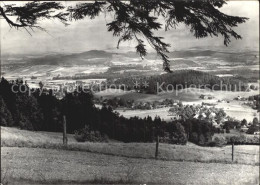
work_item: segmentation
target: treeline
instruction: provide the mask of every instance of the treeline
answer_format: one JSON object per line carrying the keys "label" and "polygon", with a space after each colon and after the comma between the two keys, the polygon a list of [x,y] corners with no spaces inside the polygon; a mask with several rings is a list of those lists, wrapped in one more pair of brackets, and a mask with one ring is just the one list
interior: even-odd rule
{"label": "treeline", "polygon": [[2,77],[0,84],[0,102],[1,126],[14,126],[22,128],[20,129],[33,130],[60,131],[62,126],[61,119],[61,103],[53,96],[51,91],[47,94],[40,95],[40,89],[38,89],[31,95],[29,95],[29,87],[20,80],[17,80],[11,83],[10,83]]}
{"label": "treeline", "polygon": [[118,65],[120,66],[111,66],[106,72],[98,73],[85,74],[70,76],[59,76],[53,77],[53,80],[74,80],[93,79],[113,79],[122,78],[126,76],[134,76],[132,77],[139,76],[152,75],[151,73],[151,69],[149,66],[135,65],[126,66],[122,66]]}
{"label": "treeline", "polygon": [[[232,77],[228,78],[223,78],[216,76],[203,72],[191,70],[182,70],[178,71],[174,71],[173,73],[170,73],[159,75],[144,77],[145,76],[133,77],[127,77],[109,81],[110,84],[116,84],[117,88],[128,90],[132,90],[136,89],[140,92],[155,94],[162,91],[167,91],[183,89],[191,87],[202,88],[208,88],[214,90],[237,91],[245,91],[248,89],[248,85],[237,79]],[[134,82],[138,82],[138,84]]]}
{"label": "treeline", "polygon": [[[18,80],[16,82],[10,83],[2,77],[0,84],[0,116],[1,126],[14,126],[23,129],[39,131],[45,131],[62,132],[62,118],[65,114],[67,121],[67,129],[68,133],[80,133],[81,129],[86,127],[94,133],[100,133],[100,135],[109,137],[109,138],[125,142],[153,142],[158,134],[162,143],[165,142],[175,144],[185,144],[189,138],[189,140],[199,144],[204,145],[210,141],[213,134],[215,132],[213,127],[207,122],[194,119],[187,121],[180,120],[167,123],[158,117],[153,119],[149,116],[143,119],[136,117],[126,118],[113,111],[110,106],[103,106],[100,110],[94,106],[91,92],[87,93],[82,91],[66,94],[62,100],[59,100],[54,97],[51,90],[48,93],[40,94],[41,89],[38,89],[30,95],[27,85]],[[15,91],[21,89],[24,91],[15,93],[11,90],[14,84],[16,85],[14,89]]]}
{"label": "treeline", "polygon": [[257,109],[259,113],[260,109],[260,95],[255,95],[253,96],[249,96],[248,101],[253,101],[252,109],[253,107],[253,109]]}
{"label": "treeline", "polygon": [[101,96],[100,98],[96,98],[93,100],[95,104],[103,105],[103,104],[111,106],[113,109],[122,108],[126,109],[124,108],[135,110],[139,109],[142,110],[148,110],[165,107],[171,107],[176,103],[181,104],[181,102],[177,100],[169,99],[167,99],[167,98],[161,101],[157,101],[149,102],[151,101],[144,102],[136,101],[132,99],[131,100],[127,100],[123,98],[117,97],[115,97],[111,99],[105,99]]}

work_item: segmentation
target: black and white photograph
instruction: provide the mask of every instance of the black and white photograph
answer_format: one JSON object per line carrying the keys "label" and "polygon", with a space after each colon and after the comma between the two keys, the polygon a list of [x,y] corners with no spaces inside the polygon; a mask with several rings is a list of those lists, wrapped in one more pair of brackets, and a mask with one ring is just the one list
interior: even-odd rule
{"label": "black and white photograph", "polygon": [[147,185],[151,184],[196,185],[259,185],[260,154],[260,127],[259,114],[260,110],[259,43],[259,1],[255,0],[102,0],[62,1],[49,0],[45,1],[0,1],[0,95],[1,185],[38,185],[123,184]]}

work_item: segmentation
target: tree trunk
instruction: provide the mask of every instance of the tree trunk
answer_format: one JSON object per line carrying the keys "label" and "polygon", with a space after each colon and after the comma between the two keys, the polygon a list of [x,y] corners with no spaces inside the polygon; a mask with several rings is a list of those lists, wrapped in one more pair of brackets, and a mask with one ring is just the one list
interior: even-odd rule
{"label": "tree trunk", "polygon": [[157,135],[156,140],[156,145],[155,158],[156,160],[158,158],[158,154],[159,140],[159,135]]}
{"label": "tree trunk", "polygon": [[67,135],[66,122],[66,117],[64,114],[63,119],[63,145],[66,146],[67,146],[68,138],[67,140]]}

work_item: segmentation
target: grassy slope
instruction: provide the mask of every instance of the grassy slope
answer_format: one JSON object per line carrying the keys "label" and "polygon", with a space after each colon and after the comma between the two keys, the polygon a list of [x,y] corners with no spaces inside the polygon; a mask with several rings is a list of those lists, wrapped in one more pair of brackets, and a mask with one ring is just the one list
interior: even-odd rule
{"label": "grassy slope", "polygon": [[235,164],[231,164],[231,150],[230,146],[219,148],[213,148],[201,147],[191,144],[184,146],[180,146],[164,144],[160,144],[160,153],[158,161],[153,160],[155,143],[118,143],[114,142],[106,143],[77,143],[74,139],[72,135],[69,135],[69,150],[58,150],[62,145],[62,133],[34,132],[21,130],[14,128],[1,127],[1,154],[3,171],[2,173],[6,172],[9,180],[14,181],[21,178],[37,181],[43,181],[52,182],[61,180],[70,181],[102,181],[102,178],[114,182],[118,182],[121,178],[125,181],[147,182],[174,183],[179,184],[184,182],[198,184],[203,182],[207,184],[214,182],[222,184],[234,184],[234,182],[246,182],[250,180],[255,183],[259,172],[259,166],[254,165],[259,162],[259,146],[235,146]]}
{"label": "grassy slope", "polygon": [[[179,184],[251,184],[258,184],[259,167],[255,166],[235,164],[205,163],[166,161],[143,159],[138,159],[112,156],[75,151],[64,151],[52,149],[20,148],[8,148],[4,147],[2,150],[2,173],[6,172],[8,178],[10,183],[17,182],[17,184],[22,184],[24,178],[24,184],[29,184],[33,181],[44,183],[52,184],[56,183],[61,184],[72,182],[82,183],[86,184],[90,182],[103,182],[104,185],[108,182],[120,182],[121,179],[134,183],[155,183],[164,184],[168,183]],[[29,179],[31,181],[25,181]]]}
{"label": "grassy slope", "polygon": [[[165,160],[187,161],[191,161],[225,163],[231,163],[231,147],[229,146],[224,147],[220,148],[216,147],[203,147],[197,146],[189,142],[186,146],[178,145],[160,144],[160,151],[159,158]],[[121,156],[139,158],[154,158],[155,143],[122,143],[118,142],[100,143],[94,143],[90,142],[80,143],[76,142],[72,135],[69,135],[69,142],[68,149],[73,150],[87,151],[89,152],[107,154],[117,156]],[[14,128],[1,127],[1,146],[8,147],[28,147],[33,148],[37,147],[42,148],[62,148],[62,133],[36,132],[21,130]],[[252,164],[254,165],[259,163],[259,146],[242,146],[236,146],[235,162],[242,164]]]}

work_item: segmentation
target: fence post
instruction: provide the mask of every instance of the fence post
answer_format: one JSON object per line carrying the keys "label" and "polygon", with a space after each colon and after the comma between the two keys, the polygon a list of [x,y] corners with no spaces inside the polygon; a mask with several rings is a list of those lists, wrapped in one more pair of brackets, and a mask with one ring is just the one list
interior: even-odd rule
{"label": "fence post", "polygon": [[158,154],[159,140],[159,135],[157,135],[156,141],[156,145],[155,158],[156,160],[158,158]]}
{"label": "fence post", "polygon": [[66,117],[67,116],[63,115],[63,145],[66,146],[67,146],[68,139],[67,138],[66,122]]}
{"label": "fence post", "polygon": [[234,142],[232,142],[232,163],[234,160]]}

